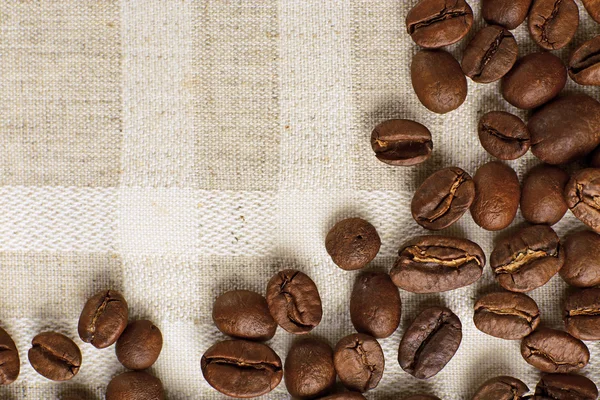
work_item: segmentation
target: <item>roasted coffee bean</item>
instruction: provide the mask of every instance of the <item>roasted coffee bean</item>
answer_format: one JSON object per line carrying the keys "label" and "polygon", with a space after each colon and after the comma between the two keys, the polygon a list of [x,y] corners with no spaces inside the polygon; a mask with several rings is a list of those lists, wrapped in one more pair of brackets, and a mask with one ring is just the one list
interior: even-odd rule
{"label": "roasted coffee bean", "polygon": [[316,396],[322,395],[335,384],[336,378],[336,373],[333,360],[333,350],[328,344],[314,338],[306,338],[295,342],[290,349],[285,361],[284,372],[284,378],[286,387],[290,395],[296,398],[313,398]]}
{"label": "roasted coffee bean", "polygon": [[334,354],[334,362],[336,371],[341,381],[345,387],[353,391],[364,392],[375,388],[378,384],[383,374],[385,363],[384,354],[379,344],[375,338],[365,334],[358,333],[344,337],[337,343]]}
{"label": "roasted coffee bean", "polygon": [[275,335],[277,324],[270,313],[266,299],[261,295],[255,292],[244,290],[234,290],[225,293],[218,297],[213,306],[212,317],[215,324],[220,331],[230,336],[243,339],[264,341],[270,339]]}
{"label": "roasted coffee bean", "polygon": [[105,290],[97,293],[87,301],[80,316],[78,327],[79,336],[85,343],[90,343],[97,348],[105,348],[115,343],[127,325],[128,317],[128,307],[126,301],[120,293],[112,290]]}
{"label": "roasted coffee bean", "polygon": [[36,371],[41,375],[51,380],[58,381],[64,381],[69,380],[75,376],[79,371],[82,360],[81,352],[77,345],[69,338],[59,333],[53,332],[45,332],[39,334],[32,339],[32,347],[28,353],[29,362]]}
{"label": "roasted coffee bean", "polygon": [[482,0],[482,16],[488,23],[500,25],[508,29],[515,29],[524,21],[527,16],[532,0]]}
{"label": "roasted coffee bean", "polygon": [[600,288],[590,288],[576,291],[569,295],[566,300],[564,307],[563,316],[566,329],[572,336],[582,340],[600,340]]}
{"label": "roasted coffee bean", "polygon": [[505,292],[489,293],[478,299],[474,307],[474,324],[481,331],[485,333],[499,338],[511,340],[521,339],[534,331],[540,323],[540,311],[535,301],[526,295],[519,293]]}
{"label": "roasted coffee bean", "polygon": [[596,400],[598,397],[598,391],[596,385],[590,380],[584,376],[572,374],[545,374],[536,387],[534,400]]}
{"label": "roasted coffee bean", "polygon": [[380,249],[381,241],[379,236],[374,226],[367,221],[360,218],[349,218],[336,223],[326,236],[325,246],[328,253],[336,265],[345,270],[356,270],[364,267],[375,258]]}
{"label": "roasted coffee bean", "polygon": [[578,287],[591,287],[600,285],[600,235],[590,231],[582,231],[571,234],[566,237],[562,248],[565,255],[565,261],[563,266],[559,272],[560,276],[570,285]]}
{"label": "roasted coffee bean", "polygon": [[320,398],[319,400],[366,400],[364,396],[361,394],[357,392],[353,392],[349,391],[349,392],[340,393]]}
{"label": "roasted coffee bean", "polygon": [[494,161],[485,164],[479,168],[474,177],[475,189],[475,198],[470,208],[471,216],[476,224],[487,230],[494,231],[500,230],[505,228],[512,223],[516,215],[518,208],[521,194],[519,181],[516,173],[512,168],[498,161]]}
{"label": "roasted coffee bean", "polygon": [[201,369],[204,377],[211,386],[223,394],[237,398],[256,397],[267,393],[274,389],[280,382],[283,376],[282,364],[278,355],[269,347],[260,343],[242,340],[227,340],[215,344],[204,353],[201,360]]}
{"label": "roasted coffee bean", "polygon": [[129,323],[127,327],[119,338],[116,344],[116,355],[121,364],[127,368],[133,370],[141,370],[146,369],[153,365],[158,358],[162,350],[163,340],[160,330],[150,320],[137,320]]}
{"label": "roasted coffee bean", "polygon": [[526,220],[534,224],[542,224],[553,225],[562,219],[568,208],[564,196],[564,189],[570,177],[566,172],[556,167],[544,163],[533,168],[526,176],[523,185],[520,205],[521,213]]}
{"label": "roasted coffee bean", "polygon": [[472,179],[470,175],[458,167],[449,167],[438,171],[427,178],[416,191],[412,200],[411,207],[411,212],[413,217],[418,224],[430,230],[438,230],[443,229],[451,225],[459,219],[468,210],[474,199],[475,195],[475,187]]}
{"label": "roasted coffee bean", "polygon": [[530,54],[518,60],[512,70],[503,77],[501,87],[501,91],[504,99],[514,106],[523,109],[532,109],[540,106],[557,96],[564,87],[567,81],[567,70],[561,59],[551,53],[543,52],[539,52]]}
{"label": "roasted coffee bean", "polygon": [[395,285],[405,290],[416,293],[436,293],[451,290],[469,285],[480,278],[486,261],[484,252],[478,245],[466,239],[443,236],[432,235],[417,237],[404,245],[399,251],[399,255],[390,273],[391,278]]}
{"label": "roasted coffee bean", "polygon": [[532,153],[537,157],[548,164],[566,164],[582,158],[593,151],[600,143],[600,103],[591,97],[584,94],[575,94],[562,97],[550,103],[534,114],[527,124],[531,135]]}
{"label": "roasted coffee bean", "polygon": [[565,197],[569,208],[578,219],[590,227],[595,231],[600,233],[600,168],[589,168],[580,171],[575,174],[568,183],[565,188]]}
{"label": "roasted coffee bean", "polygon": [[564,263],[564,253],[560,247],[558,235],[548,225],[534,225],[522,229],[515,234],[498,241],[490,257],[490,263],[496,279],[503,288],[516,292],[528,292],[545,284],[557,273]]}
{"label": "roasted coffee bean", "polygon": [[421,124],[414,121],[403,119],[394,119],[385,121],[375,127],[371,136],[371,144],[377,158],[381,161],[388,164],[396,166],[409,166],[421,163],[428,159],[431,154],[433,146],[431,133],[426,127]]}
{"label": "roasted coffee bean", "polygon": [[467,34],[471,27],[473,22],[473,13],[471,7],[463,0],[456,0],[450,4],[444,0],[420,0],[409,12],[406,18],[406,24],[407,30],[413,39],[419,46],[427,48],[436,48],[452,44],[459,41]]}
{"label": "roasted coffee bean", "polygon": [[513,35],[506,29],[500,26],[487,26],[477,32],[464,51],[461,65],[465,75],[469,77],[474,81],[480,83],[488,83],[496,81],[502,78],[512,68],[516,61],[518,56],[518,45]]}
{"label": "roasted coffee bean", "polygon": [[414,90],[421,103],[432,112],[443,114],[456,109],[462,105],[467,95],[467,82],[464,74],[459,64],[452,55],[445,51],[441,50],[420,50],[413,58],[411,66],[411,79]]}
{"label": "roasted coffee bean", "polygon": [[305,274],[299,271],[289,269],[281,271],[272,277],[267,286],[267,294],[266,298],[271,314],[275,320],[282,328],[291,333],[300,334],[308,333],[320,323],[322,316],[322,308],[321,299],[317,288],[314,282]]}
{"label": "roasted coffee bean", "polygon": [[502,160],[513,160],[518,158],[525,154],[530,148],[530,138],[529,133],[525,124],[520,118],[510,113],[499,111],[492,111],[482,116],[478,125],[478,133],[480,142],[486,151],[495,157]]}
{"label": "roasted coffee bean", "polygon": [[554,373],[566,373],[578,370],[584,367],[588,364],[590,355],[588,348],[581,340],[575,338],[566,332],[547,328],[539,328],[524,339],[521,344],[521,353],[526,362],[537,368],[543,372]]}
{"label": "roasted coffee bean", "polygon": [[528,26],[531,37],[538,45],[547,50],[557,50],[567,45],[573,38],[577,30],[579,23],[579,11],[576,3],[572,0],[535,0],[529,13]]}
{"label": "roasted coffee bean", "polygon": [[106,396],[106,400],[165,400],[165,394],[161,380],[146,372],[138,371],[129,371],[116,376],[111,380],[107,387]]}
{"label": "roasted coffee bean", "polygon": [[600,147],[599,147],[591,154],[590,161],[590,167],[595,168],[600,168]]}
{"label": "roasted coffee bean", "polygon": [[405,398],[402,400],[440,400],[438,397],[430,395],[422,394],[417,394]]}
{"label": "roasted coffee bean", "polygon": [[444,307],[430,307],[420,313],[407,329],[400,343],[398,358],[401,368],[418,379],[427,379],[439,373],[451,359],[459,348],[462,338],[462,325],[457,316],[450,310]]}
{"label": "roasted coffee bean", "polygon": [[354,284],[350,302],[350,310],[351,320],[356,330],[360,333],[368,334],[376,338],[383,338],[388,337],[395,332],[400,322],[401,312],[401,301],[398,289],[391,280],[389,275],[385,273],[375,272],[367,272],[358,276]]}
{"label": "roasted coffee bean", "polygon": [[520,380],[509,376],[499,376],[488,380],[480,386],[475,394],[472,398],[472,400],[521,400],[525,398],[524,396],[529,392],[529,388]]}
{"label": "roasted coffee bean", "polygon": [[582,0],[583,3],[585,8],[589,14],[596,22],[600,23],[600,0]]}
{"label": "roasted coffee bean", "polygon": [[18,378],[20,371],[20,359],[18,350],[12,338],[4,329],[0,328],[0,385],[7,385],[12,383]]}
{"label": "roasted coffee bean", "polygon": [[600,86],[600,35],[599,35],[582,44],[574,50],[570,57],[568,65],[568,71],[571,78],[580,85],[587,85]]}

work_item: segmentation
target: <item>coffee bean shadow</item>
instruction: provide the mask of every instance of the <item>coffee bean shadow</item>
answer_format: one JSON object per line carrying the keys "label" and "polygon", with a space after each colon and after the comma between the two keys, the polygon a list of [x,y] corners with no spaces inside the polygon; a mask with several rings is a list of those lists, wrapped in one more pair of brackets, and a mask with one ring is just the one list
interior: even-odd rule
{"label": "coffee bean shadow", "polygon": [[406,99],[398,95],[391,99],[387,99],[377,104],[370,110],[362,115],[360,128],[370,139],[373,128],[377,125],[385,121],[393,119],[405,119],[414,120],[421,123],[417,118],[418,112],[407,106]]}
{"label": "coffee bean shadow", "polygon": [[[369,220],[367,219],[363,212],[359,211],[356,207],[349,206],[345,206],[338,210],[331,215],[328,219],[326,224],[323,228],[322,233],[321,231],[323,247],[325,244],[325,240],[328,233],[333,227],[337,223],[345,219],[352,218],[361,218],[365,220]],[[374,227],[377,229],[377,226]]]}
{"label": "coffee bean shadow", "polygon": [[97,400],[98,398],[94,392],[80,384],[69,385],[71,387],[62,390],[60,395],[59,400],[69,400],[78,398],[89,400]]}
{"label": "coffee bean shadow", "polygon": [[[18,400],[12,395],[4,392],[4,390],[0,388],[0,398],[3,400]],[[26,398],[24,394],[23,395],[21,398]]]}
{"label": "coffee bean shadow", "polygon": [[478,287],[475,291],[476,300],[484,296],[485,295],[492,293],[503,292],[507,292],[506,290],[499,285],[495,279],[494,278],[494,282],[489,283],[482,286]]}
{"label": "coffee bean shadow", "polygon": [[[405,332],[415,319],[421,313],[426,309],[435,306],[447,307],[447,303],[441,296],[439,293],[434,293],[430,294],[411,294],[414,296],[419,296],[416,302],[412,301],[412,303],[416,303],[416,306],[411,306],[411,310],[406,310],[403,302],[403,307],[400,326],[399,328],[401,332]],[[409,292],[402,290],[401,289],[400,294],[402,300],[406,299]]]}
{"label": "coffee bean shadow", "polygon": [[[514,223],[509,226],[503,230],[499,231],[495,237],[494,237],[493,241],[494,249],[502,241],[509,238],[513,236],[522,229],[529,226],[533,226],[531,224],[525,221],[521,221],[523,222]],[[490,257],[491,259],[491,254]]]}
{"label": "coffee bean shadow", "polygon": [[439,231],[434,231],[433,234],[435,234],[454,237],[459,238],[465,238],[467,237],[467,233],[465,229],[462,225],[455,223],[450,226]]}
{"label": "coffee bean shadow", "polygon": [[[332,349],[333,350],[334,349],[337,342],[342,337],[338,338],[334,338],[335,342],[333,342],[325,336],[323,334],[312,332],[308,333],[310,334],[304,335],[295,335],[291,338],[290,347],[297,343],[298,342],[307,339],[316,339],[320,341],[329,345]],[[288,350],[289,352],[289,347]]]}
{"label": "coffee bean shadow", "polygon": [[[489,365],[490,359],[495,360],[499,359],[492,354],[483,352],[478,355],[476,360],[472,360],[469,370],[465,371],[463,376],[469,377],[466,385],[469,389],[467,398],[471,399],[472,397],[483,383],[489,379],[501,375],[507,375],[505,374],[498,373],[498,371],[510,371],[513,369],[510,364],[503,361],[498,363],[497,361],[493,365]],[[489,367],[483,367],[487,365]]]}

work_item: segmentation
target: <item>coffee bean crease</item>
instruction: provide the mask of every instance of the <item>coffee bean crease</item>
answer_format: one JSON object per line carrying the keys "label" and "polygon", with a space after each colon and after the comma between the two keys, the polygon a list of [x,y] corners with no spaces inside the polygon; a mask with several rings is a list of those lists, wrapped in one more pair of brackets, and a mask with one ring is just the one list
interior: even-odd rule
{"label": "coffee bean crease", "polygon": [[437,207],[436,206],[432,212],[432,215],[428,215],[419,217],[420,220],[425,220],[431,223],[435,221],[443,216],[450,210],[452,202],[453,202],[456,196],[456,192],[462,184],[470,178],[466,178],[466,173],[462,172],[459,176],[458,174],[456,178],[449,190],[449,193],[443,197]]}
{"label": "coffee bean crease", "polygon": [[554,365],[558,367],[563,365],[572,366],[577,368],[581,368],[586,365],[582,362],[576,362],[576,363],[564,361],[558,361],[553,357],[549,354],[532,346],[527,345],[526,347],[530,350],[530,354],[526,357],[529,358],[536,355],[544,358],[550,362]]}
{"label": "coffee bean crease", "polygon": [[80,366],[73,362],[70,357],[66,354],[57,352],[50,348],[38,343],[34,343],[31,349],[38,349],[45,358],[58,361],[59,365],[63,365],[69,370],[72,375],[76,375],[80,367]]}
{"label": "coffee bean crease", "polygon": [[[423,27],[433,25],[440,22],[451,19],[458,18],[468,17],[470,13],[463,11],[451,11],[445,6],[439,13],[425,20],[410,24],[408,28],[408,33],[412,35],[414,32]],[[466,22],[465,20],[465,25],[469,25]]]}
{"label": "coffee bean crease", "polygon": [[[410,255],[412,260],[421,263],[435,263],[435,264],[451,268],[459,267],[469,262],[474,260],[478,265],[481,265],[481,260],[477,257],[465,252],[463,256],[458,257],[448,260],[443,259],[427,254],[428,248],[423,249],[418,246],[412,246],[407,248],[406,247],[406,252]],[[451,250],[455,250],[457,249],[451,248],[447,248]]]}
{"label": "coffee bean crease", "polygon": [[541,32],[541,41],[548,43],[552,47],[554,47],[554,43],[549,41],[547,30],[547,26],[551,21],[555,19],[558,14],[560,6],[563,0],[558,0],[554,3],[554,7],[550,16],[546,18],[541,15],[540,16],[545,22],[541,25],[535,25]]}
{"label": "coffee bean crease", "polygon": [[557,257],[558,251],[554,252],[552,251],[548,252],[543,250],[533,250],[528,248],[525,252],[520,252],[513,256],[513,260],[507,264],[501,265],[496,268],[495,271],[498,274],[511,274],[520,270],[524,266],[537,260],[547,257]]}

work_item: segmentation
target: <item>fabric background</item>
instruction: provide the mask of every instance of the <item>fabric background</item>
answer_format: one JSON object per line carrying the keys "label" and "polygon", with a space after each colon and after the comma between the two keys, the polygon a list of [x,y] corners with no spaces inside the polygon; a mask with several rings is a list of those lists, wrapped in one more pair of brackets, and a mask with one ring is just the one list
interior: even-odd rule
{"label": "fabric background", "polygon": [[[4,284],[0,294],[0,324],[14,337],[23,364],[18,382],[0,389],[1,399],[54,399],[61,394],[81,389],[100,399],[111,377],[122,370],[111,348],[100,351],[78,340],[76,326],[84,301],[98,290],[111,288],[122,291],[129,303],[132,318],[150,318],[160,327],[164,336],[164,351],[152,371],[163,380],[170,400],[225,398],[206,384],[200,370],[200,357],[210,345],[225,338],[211,321],[212,301],[226,290],[242,288],[264,292],[268,279],[281,268],[297,268],[309,274],[319,287],[325,316],[313,333],[332,344],[353,331],[348,310],[350,289],[357,274],[334,267],[324,248],[324,236],[336,220],[352,216],[363,216],[376,226],[384,244],[370,269],[389,270],[401,242],[424,231],[411,219],[409,205],[414,190],[429,174],[445,166],[458,165],[472,174],[491,157],[480,147],[475,130],[479,116],[490,110],[508,110],[527,117],[499,98],[499,84],[481,85],[469,81],[468,101],[458,110],[444,116],[429,113],[418,101],[410,85],[409,66],[417,47],[405,32],[404,17],[416,0],[197,0],[101,0],[8,0],[0,3],[0,267]],[[472,286],[437,295],[418,295],[402,292],[403,312],[401,327],[392,337],[380,341],[386,356],[386,371],[377,389],[367,394],[368,399],[399,399],[422,390],[450,400],[468,399],[485,379],[502,374],[514,375],[534,387],[540,375],[520,357],[519,343],[492,338],[474,329],[471,310],[477,296],[497,289],[488,266],[482,279]],[[422,308],[431,304],[443,304],[453,309],[463,322],[463,342],[457,354],[439,375],[423,383],[400,370],[396,352],[403,331]],[[429,127],[434,137],[434,154],[428,162],[412,168],[389,167],[376,160],[369,145],[370,130],[380,121],[398,117],[415,119]],[[32,337],[43,330],[57,330],[75,339],[82,349],[84,362],[79,374],[69,383],[53,383],[38,375],[26,360]],[[556,276],[549,284],[530,293],[541,308],[545,325],[561,328],[561,304],[567,286]],[[443,233],[464,236],[479,243],[489,255],[499,234],[483,231],[467,215]],[[559,54],[564,60],[572,48],[600,32],[599,26],[588,17],[579,0],[581,23],[576,40]],[[582,372],[600,384],[600,344],[589,343],[593,361]],[[283,359],[294,337],[281,329],[269,343]],[[523,25],[514,31],[523,55],[537,50]],[[555,227],[560,235],[584,227],[570,213]],[[521,176],[538,161],[531,154],[511,163]],[[283,383],[264,399],[288,399]],[[476,23],[469,37],[482,26],[478,1],[472,0]],[[585,91],[598,98],[598,89],[581,89],[569,80],[567,91]],[[458,57],[468,39],[450,49]],[[509,232],[523,225],[520,214]]]}

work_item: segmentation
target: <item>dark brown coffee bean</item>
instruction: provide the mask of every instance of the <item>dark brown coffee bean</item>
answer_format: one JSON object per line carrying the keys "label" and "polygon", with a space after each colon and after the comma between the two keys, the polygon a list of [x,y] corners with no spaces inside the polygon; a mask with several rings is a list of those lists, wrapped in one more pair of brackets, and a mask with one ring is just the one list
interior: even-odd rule
{"label": "dark brown coffee bean", "polygon": [[277,324],[270,313],[266,299],[261,295],[255,292],[244,290],[234,290],[225,293],[218,297],[213,306],[212,317],[215,324],[220,331],[230,336],[250,340],[257,340],[262,341],[269,340],[275,335]]}
{"label": "dark brown coffee bean", "polygon": [[570,285],[578,287],[591,287],[600,285],[600,235],[590,231],[582,231],[571,234],[567,236],[562,247],[565,257],[565,261],[563,266],[559,272],[560,276]]}
{"label": "dark brown coffee bean", "polygon": [[600,0],[582,0],[583,4],[585,8],[589,14],[596,22],[600,23]]}
{"label": "dark brown coffee bean", "polygon": [[520,380],[509,376],[499,376],[488,380],[479,387],[472,400],[520,400],[525,398],[524,396],[529,392],[529,388]]}
{"label": "dark brown coffee bean", "polygon": [[484,252],[478,245],[466,239],[443,236],[432,235],[417,237],[402,246],[399,251],[399,255],[390,273],[391,278],[395,285],[405,290],[416,293],[436,293],[451,290],[469,285],[480,278],[486,261]]}
{"label": "dark brown coffee bean", "polygon": [[570,177],[566,172],[556,167],[545,164],[541,164],[533,168],[526,176],[523,185],[520,206],[523,217],[529,222],[536,224],[542,224],[553,225],[562,219],[568,208],[564,196],[564,189]]}
{"label": "dark brown coffee bean", "polygon": [[314,282],[305,274],[299,271],[289,269],[281,271],[272,277],[267,286],[267,294],[266,298],[271,314],[275,320],[282,328],[291,333],[300,334],[308,333],[320,323],[322,316],[322,308],[321,299],[317,288]]}
{"label": "dark brown coffee bean", "polygon": [[590,380],[584,376],[572,374],[547,374],[542,377],[536,388],[534,400],[540,399],[557,400],[596,400],[598,397],[598,391],[596,385]]}
{"label": "dark brown coffee bean", "polygon": [[15,381],[18,377],[20,372],[20,359],[18,350],[12,338],[4,329],[0,328],[0,385],[8,385]]}
{"label": "dark brown coffee bean", "polygon": [[527,16],[532,0],[482,0],[482,16],[488,23],[500,25],[508,29],[515,29],[524,21]]}
{"label": "dark brown coffee bean", "polygon": [[116,344],[116,355],[121,364],[127,368],[133,370],[141,370],[146,369],[153,365],[158,358],[162,349],[163,341],[162,335],[158,327],[148,320],[138,320],[130,323],[119,338]]}
{"label": "dark brown coffee bean", "polygon": [[566,373],[578,370],[584,367],[588,364],[590,355],[588,348],[581,340],[575,338],[566,332],[556,330],[547,328],[540,328],[525,338],[524,338],[521,344],[521,353],[526,362],[544,372],[553,373]]}
{"label": "dark brown coffee bean", "polygon": [[420,313],[407,329],[400,343],[398,359],[403,370],[419,379],[427,379],[439,373],[451,359],[459,348],[462,338],[462,325],[457,316],[450,310],[444,307],[431,307]]}
{"label": "dark brown coffee bean", "polygon": [[367,221],[360,218],[349,218],[336,223],[326,236],[325,246],[328,253],[336,265],[345,270],[356,270],[364,267],[375,258],[380,249],[381,241],[379,236],[374,226]]}
{"label": "dark brown coffee bean", "polygon": [[391,280],[389,275],[385,273],[375,272],[367,272],[358,276],[354,284],[350,302],[350,310],[351,320],[356,330],[360,333],[365,333],[377,338],[383,338],[388,337],[394,333],[400,323],[401,311],[401,301],[398,289]]}
{"label": "dark brown coffee bean", "polygon": [[468,210],[474,199],[475,195],[475,187],[470,175],[458,167],[449,167],[438,171],[427,178],[416,191],[412,200],[411,207],[411,212],[413,217],[418,224],[430,230],[438,230],[443,229],[451,225],[459,219]]}
{"label": "dark brown coffee bean", "polygon": [[475,189],[475,198],[470,208],[471,215],[476,224],[487,230],[494,231],[500,230],[505,228],[512,223],[516,215],[518,208],[521,194],[519,181],[516,173],[512,168],[498,161],[494,161],[485,164],[479,168],[474,177]]}
{"label": "dark brown coffee bean", "polygon": [[282,364],[278,355],[269,347],[261,343],[242,340],[227,340],[215,344],[206,351],[201,360],[201,367],[204,378],[213,388],[226,395],[238,398],[255,397],[268,393],[278,386],[283,376]]}
{"label": "dark brown coffee bean", "polygon": [[111,380],[107,387],[106,396],[106,400],[165,400],[165,394],[161,380],[143,371],[129,371],[116,376]]}
{"label": "dark brown coffee bean", "polygon": [[427,48],[439,48],[459,41],[467,34],[471,27],[473,22],[473,13],[471,7],[463,0],[459,0],[449,3],[443,0],[421,0],[408,13],[406,19],[406,24],[407,30],[413,39],[419,46]]}
{"label": "dark brown coffee bean", "polygon": [[513,235],[499,240],[490,257],[490,263],[496,279],[503,288],[516,292],[528,292],[545,284],[557,273],[564,263],[564,253],[559,245],[559,238],[552,228],[546,225],[537,225],[524,228]]}
{"label": "dark brown coffee bean", "polygon": [[518,45],[513,35],[506,29],[500,26],[487,26],[480,30],[472,39],[464,51],[461,65],[465,75],[469,77],[474,81],[480,83],[488,83],[496,81],[502,78],[512,68],[516,61],[518,56]]}
{"label": "dark brown coffee bean", "polygon": [[521,339],[534,331],[540,323],[540,311],[535,301],[526,295],[519,293],[505,292],[489,293],[478,299],[474,307],[474,324],[481,331],[485,333],[499,338],[511,340]]}
{"label": "dark brown coffee bean", "polygon": [[566,300],[564,307],[563,316],[566,329],[572,336],[582,340],[600,340],[600,288],[590,288],[576,291],[569,295]]}
{"label": "dark brown coffee bean", "polygon": [[547,50],[557,50],[567,45],[573,38],[577,30],[579,23],[579,11],[576,3],[572,0],[534,0],[533,4],[529,13],[528,27],[531,37],[538,45]]}
{"label": "dark brown coffee bean", "polygon": [[321,400],[366,400],[365,397],[361,394],[357,392],[352,392],[348,392],[340,393],[320,398],[318,399]]}
{"label": "dark brown coffee bean", "polygon": [[64,381],[69,380],[75,376],[79,371],[82,360],[82,356],[79,348],[71,339],[59,333],[53,332],[45,332],[39,334],[32,339],[32,347],[28,353],[29,362],[36,371],[41,375],[51,380],[58,381]]}
{"label": "dark brown coffee bean", "polygon": [[440,400],[438,397],[430,395],[421,394],[417,394],[405,398],[402,400]]}
{"label": "dark brown coffee bean", "polygon": [[584,94],[575,94],[562,97],[550,103],[534,114],[527,124],[531,135],[532,153],[537,157],[548,164],[565,164],[582,158],[593,151],[600,143],[600,103],[591,97]]}
{"label": "dark brown coffee bean", "polygon": [[371,144],[377,158],[381,161],[388,164],[396,166],[409,166],[421,163],[430,158],[433,146],[431,134],[429,130],[421,124],[414,121],[402,119],[394,119],[383,122],[375,127],[371,136]]}
{"label": "dark brown coffee bean", "polygon": [[565,188],[565,197],[569,208],[578,219],[590,227],[596,232],[600,232],[600,168],[589,168],[580,171],[575,174],[568,183]]}
{"label": "dark brown coffee bean", "polygon": [[503,77],[501,87],[502,94],[506,101],[516,107],[523,109],[532,109],[540,106],[557,96],[564,87],[567,80],[567,70],[561,59],[551,53],[543,52],[539,52],[530,54],[518,60],[512,70]]}
{"label": "dark brown coffee bean", "polygon": [[587,85],[600,86],[600,35],[599,35],[582,44],[573,51],[570,57],[568,65],[568,71],[571,78],[580,85]]}
{"label": "dark brown coffee bean", "polygon": [[413,58],[411,68],[411,77],[414,90],[421,103],[432,112],[443,114],[454,110],[462,105],[467,95],[467,82],[464,74],[459,64],[450,53],[442,50],[420,50]]}
{"label": "dark brown coffee bean", "polygon": [[334,354],[334,360],[335,368],[340,379],[344,386],[350,390],[357,391],[362,393],[375,388],[378,384],[383,374],[385,363],[384,354],[379,344],[376,339],[368,335],[358,333],[344,337],[337,343]]}
{"label": "dark brown coffee bean", "polygon": [[595,168],[600,168],[600,147],[599,147],[591,154],[590,161],[590,167]]}
{"label": "dark brown coffee bean", "polygon": [[105,290],[97,293],[87,301],[80,316],[78,327],[79,336],[85,343],[90,343],[97,348],[105,348],[115,343],[127,325],[128,317],[128,307],[126,301],[120,293],[112,290]]}
{"label": "dark brown coffee bean", "polygon": [[530,148],[530,138],[529,133],[525,124],[520,118],[510,113],[499,111],[494,111],[483,115],[478,124],[478,133],[480,142],[486,151],[495,157],[502,160],[513,160],[518,158],[525,154]]}
{"label": "dark brown coffee bean", "polygon": [[328,344],[314,338],[306,338],[295,342],[290,349],[285,361],[284,372],[285,385],[290,395],[296,398],[313,398],[316,396],[322,395],[335,384],[336,374],[333,359],[333,350]]}

